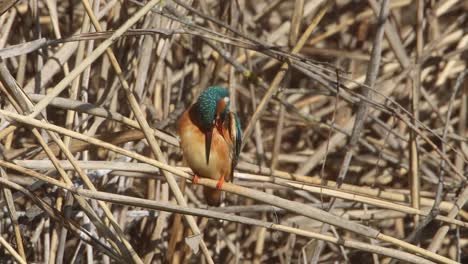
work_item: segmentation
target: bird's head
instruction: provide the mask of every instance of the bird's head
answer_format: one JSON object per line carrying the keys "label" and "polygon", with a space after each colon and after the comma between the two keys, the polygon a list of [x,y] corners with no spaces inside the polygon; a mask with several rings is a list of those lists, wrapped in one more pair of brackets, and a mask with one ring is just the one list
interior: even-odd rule
{"label": "bird's head", "polygon": [[200,118],[200,124],[203,130],[207,131],[213,129],[215,125],[219,122],[225,117],[229,110],[229,91],[222,87],[216,86],[212,86],[202,92],[198,99],[196,103],[196,107]]}
{"label": "bird's head", "polygon": [[206,153],[207,163],[209,162],[209,158],[211,146],[211,141],[213,130],[216,126],[220,131],[224,120],[229,112],[229,91],[223,87],[217,86],[212,86],[203,91],[196,102],[195,106],[199,115],[200,125],[205,134],[206,142]]}

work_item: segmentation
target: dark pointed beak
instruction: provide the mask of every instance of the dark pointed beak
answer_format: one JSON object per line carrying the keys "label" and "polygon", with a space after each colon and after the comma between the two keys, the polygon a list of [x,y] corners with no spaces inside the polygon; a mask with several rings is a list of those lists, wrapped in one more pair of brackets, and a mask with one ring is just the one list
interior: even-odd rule
{"label": "dark pointed beak", "polygon": [[205,144],[206,160],[207,164],[209,164],[210,150],[211,150],[212,136],[214,127],[211,127],[205,134]]}

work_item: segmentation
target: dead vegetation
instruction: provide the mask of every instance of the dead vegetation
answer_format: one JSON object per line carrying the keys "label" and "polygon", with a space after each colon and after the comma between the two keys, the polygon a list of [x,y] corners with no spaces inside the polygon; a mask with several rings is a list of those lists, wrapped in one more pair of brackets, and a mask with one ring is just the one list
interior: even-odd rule
{"label": "dead vegetation", "polygon": [[[186,1],[104,1],[0,0],[0,36],[0,165],[1,209],[0,262],[37,263],[393,263],[467,262],[468,226],[466,173],[468,154],[467,110],[468,98],[467,55],[468,40],[467,27],[468,1],[462,0],[432,1],[387,0],[285,1],[278,0]],[[192,172],[184,166],[175,131],[176,120],[202,90],[211,85],[222,85],[231,90],[231,107],[240,115],[244,132],[243,148],[233,184],[224,184],[225,204],[218,208],[206,208],[199,187],[191,184]],[[216,181],[200,178],[199,185],[215,187]]]}

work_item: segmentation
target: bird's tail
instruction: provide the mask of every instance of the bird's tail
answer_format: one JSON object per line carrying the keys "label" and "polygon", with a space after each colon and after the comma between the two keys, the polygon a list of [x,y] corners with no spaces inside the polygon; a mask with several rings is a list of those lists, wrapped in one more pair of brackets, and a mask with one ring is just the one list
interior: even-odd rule
{"label": "bird's tail", "polygon": [[221,197],[222,191],[210,188],[204,187],[204,196],[206,201],[209,206],[219,206],[221,202]]}

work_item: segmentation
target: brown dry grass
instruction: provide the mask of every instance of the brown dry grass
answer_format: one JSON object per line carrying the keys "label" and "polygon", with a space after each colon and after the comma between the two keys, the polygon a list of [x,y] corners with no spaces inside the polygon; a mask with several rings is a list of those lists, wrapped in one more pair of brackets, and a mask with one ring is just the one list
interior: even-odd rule
{"label": "brown dry grass", "polygon": [[[350,1],[261,0],[257,1],[134,1],[22,1],[0,0],[0,19],[0,178],[2,215],[0,225],[0,261],[55,263],[198,263],[202,260],[208,263],[390,263],[392,259],[414,263],[467,261],[468,227],[466,174],[468,154],[467,110],[468,98],[467,56],[468,38],[466,31],[468,2],[463,0],[431,1],[386,0]],[[219,208],[207,208],[202,199],[201,187],[191,185],[192,172],[184,166],[175,131],[176,120],[201,91],[211,85],[222,85],[231,90],[231,107],[240,115],[244,132],[243,149],[233,184],[224,184],[225,204]],[[199,185],[214,187],[217,182],[202,178]]]}

